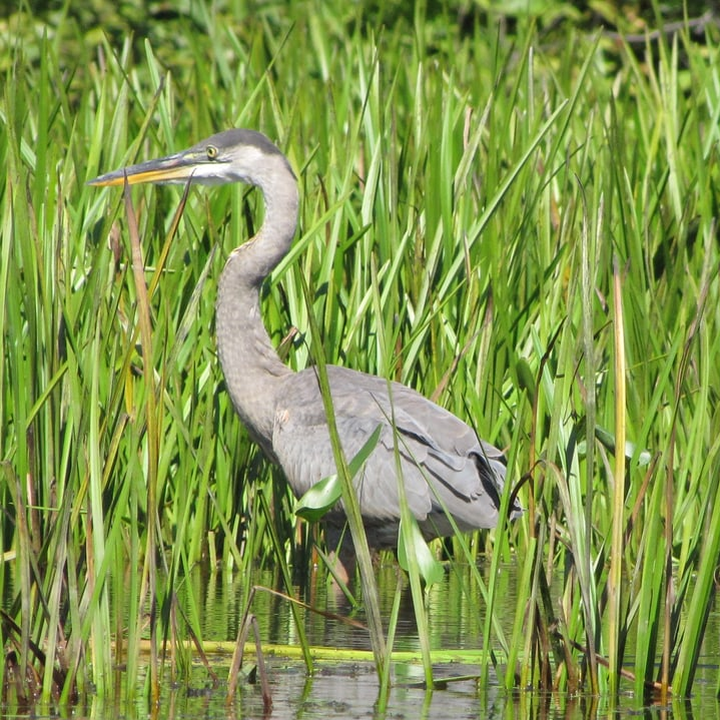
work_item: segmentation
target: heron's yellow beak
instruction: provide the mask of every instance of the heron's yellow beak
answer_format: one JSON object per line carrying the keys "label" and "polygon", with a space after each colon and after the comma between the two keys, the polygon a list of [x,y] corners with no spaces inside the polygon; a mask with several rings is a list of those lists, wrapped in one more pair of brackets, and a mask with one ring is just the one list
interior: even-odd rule
{"label": "heron's yellow beak", "polygon": [[148,161],[111,172],[88,181],[88,185],[99,186],[115,186],[124,184],[126,178],[129,185],[145,183],[185,183],[190,179],[198,165],[198,158],[186,152]]}

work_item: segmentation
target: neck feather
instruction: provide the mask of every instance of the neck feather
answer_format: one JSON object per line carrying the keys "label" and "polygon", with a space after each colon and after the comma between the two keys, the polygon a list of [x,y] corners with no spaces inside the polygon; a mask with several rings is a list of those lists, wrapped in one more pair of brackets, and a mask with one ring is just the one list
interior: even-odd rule
{"label": "neck feather", "polygon": [[279,381],[291,372],[279,359],[262,321],[259,294],[262,283],[289,250],[297,225],[298,197],[296,181],[284,157],[277,155],[274,168],[254,180],[263,192],[266,208],[264,224],[253,239],[235,249],[230,255],[220,279],[216,309],[216,328],[219,354],[228,389],[236,410],[254,438],[272,458],[271,438]]}

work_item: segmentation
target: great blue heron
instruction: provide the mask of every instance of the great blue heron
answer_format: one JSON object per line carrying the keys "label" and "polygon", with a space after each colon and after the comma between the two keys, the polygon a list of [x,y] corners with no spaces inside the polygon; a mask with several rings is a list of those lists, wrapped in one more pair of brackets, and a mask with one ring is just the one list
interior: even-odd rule
{"label": "great blue heron", "polygon": [[[295,495],[300,497],[316,482],[337,472],[316,371],[312,367],[296,373],[282,363],[272,345],[261,318],[259,292],[263,281],[289,251],[297,226],[298,194],[296,178],[285,155],[264,135],[248,129],[233,129],[214,135],[182,152],[121,169],[89,181],[94,186],[145,183],[196,183],[212,185],[239,181],[260,187],[266,206],[265,221],[255,237],[232,250],[220,279],[216,309],[216,329],[220,360],[234,407],[253,438],[271,460],[281,467]],[[448,411],[402,384],[339,366],[327,366],[327,371],[339,435],[346,457],[353,459],[380,425],[379,440],[354,481],[370,547],[385,548],[396,546],[400,514],[397,480],[398,452],[408,505],[426,538],[450,536],[454,530],[445,513],[449,511],[461,532],[496,526],[505,476],[504,456],[497,448],[479,439],[474,430]],[[338,541],[345,517],[339,506],[324,518],[328,547]],[[512,519],[521,513],[521,506],[515,501],[509,511]]]}

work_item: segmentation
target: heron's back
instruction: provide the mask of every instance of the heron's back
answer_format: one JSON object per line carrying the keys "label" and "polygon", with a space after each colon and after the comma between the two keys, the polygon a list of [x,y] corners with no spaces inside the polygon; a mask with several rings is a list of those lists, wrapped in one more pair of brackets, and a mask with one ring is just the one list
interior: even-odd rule
{"label": "heron's back", "polygon": [[[373,376],[336,366],[327,366],[337,427],[346,458],[350,460],[358,453],[379,425],[381,429],[378,442],[355,481],[360,505],[371,543],[378,547],[395,544],[400,513],[397,472],[400,465],[408,504],[426,536],[446,536],[454,532],[445,511],[451,513],[460,531],[494,527],[497,523],[500,501],[505,475],[504,459],[500,450],[478,439],[472,428],[455,416],[408,387]],[[274,453],[296,495],[300,496],[318,481],[336,472],[323,403],[314,368],[285,377],[276,408],[272,442]]]}

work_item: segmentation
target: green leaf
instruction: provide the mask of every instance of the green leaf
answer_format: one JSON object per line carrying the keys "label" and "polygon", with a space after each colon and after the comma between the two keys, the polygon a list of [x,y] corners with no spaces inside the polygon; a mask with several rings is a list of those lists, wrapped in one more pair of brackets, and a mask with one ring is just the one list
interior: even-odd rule
{"label": "green leaf", "polygon": [[297,502],[295,514],[311,522],[317,522],[342,498],[342,484],[337,474],[332,474],[313,485]]}
{"label": "green leaf", "polygon": [[[342,497],[342,484],[339,477],[336,473],[321,480],[312,486],[297,502],[295,514],[311,522],[318,522]],[[355,477],[377,445],[381,430],[381,425],[379,424],[358,452],[348,464],[351,477]]]}
{"label": "green leaf", "polygon": [[[596,438],[614,455],[616,451],[615,438],[613,434],[601,427],[596,426],[595,431]],[[645,466],[649,465],[652,456],[649,450],[643,448],[638,455],[638,462],[639,466]],[[634,458],[636,451],[636,444],[630,441],[625,441],[625,457],[628,459]],[[585,448],[580,448],[582,452]]]}
{"label": "green leaf", "polygon": [[377,445],[382,427],[379,423],[373,432],[355,456],[350,461],[348,465],[350,470],[351,477],[354,478],[360,470]]}
{"label": "green leaf", "polygon": [[443,581],[444,573],[442,565],[432,554],[419,528],[416,518],[412,514],[408,516],[410,520],[408,524],[401,519],[399,528],[397,553],[398,561],[402,569],[409,573],[410,562],[414,562],[417,566],[420,575],[427,586]]}

